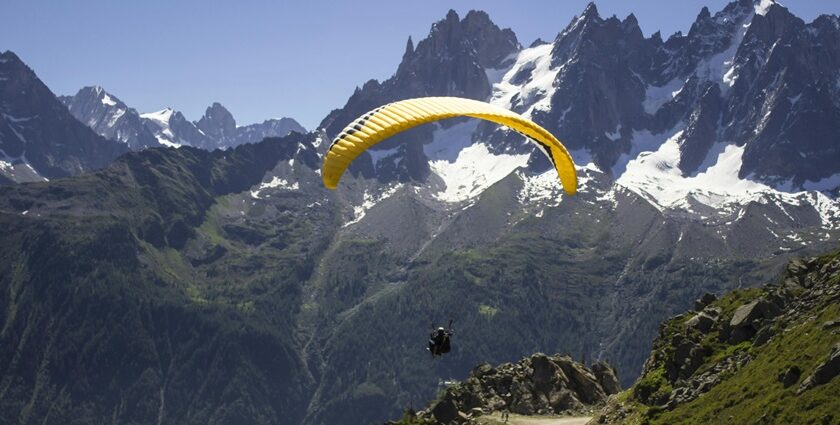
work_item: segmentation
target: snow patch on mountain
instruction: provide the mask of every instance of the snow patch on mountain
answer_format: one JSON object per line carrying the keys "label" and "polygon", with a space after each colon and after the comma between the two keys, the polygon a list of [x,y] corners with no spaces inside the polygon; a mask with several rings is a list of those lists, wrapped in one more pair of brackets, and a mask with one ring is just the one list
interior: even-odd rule
{"label": "snow patch on mountain", "polygon": [[520,203],[524,204],[535,203],[539,203],[548,206],[559,206],[563,196],[561,185],[559,182],[557,174],[554,170],[550,170],[543,173],[535,175],[529,175],[524,172],[517,173],[524,183],[517,197]]}
{"label": "snow patch on mountain", "polygon": [[516,169],[527,165],[529,154],[504,154],[494,155],[485,143],[477,143],[461,150],[454,162],[443,160],[431,161],[430,166],[433,172],[442,178],[446,186],[444,190],[433,195],[439,200],[452,203],[464,201],[479,195],[487,188],[507,176]]}
{"label": "snow patch on mountain", "polygon": [[493,154],[486,144],[479,142],[472,145],[472,138],[480,121],[472,119],[446,128],[440,126],[435,130],[432,141],[424,146],[424,153],[430,160],[430,169],[443,180],[446,188],[433,195],[436,199],[451,203],[461,202],[477,196],[487,188],[505,177],[516,169],[526,165],[529,155]]}
{"label": "snow patch on mountain", "polygon": [[[519,203],[525,206],[530,206],[534,205],[540,207],[536,214],[539,218],[544,214],[545,208],[558,207],[565,197],[562,185],[555,170],[551,169],[539,174],[533,174],[523,170],[514,171],[524,183],[517,196]],[[597,181],[603,182],[608,177],[592,163],[588,163],[584,165],[576,165],[578,181],[577,194],[595,194],[594,199],[599,202],[609,202],[614,208],[615,202],[614,189],[606,190],[598,188]]]}
{"label": "snow patch on mountain", "polygon": [[621,137],[621,133],[622,126],[619,124],[616,129],[612,132],[608,133],[605,132],[605,136],[612,141],[616,141],[620,139]]}
{"label": "snow patch on mountain", "polygon": [[682,134],[682,129],[685,125],[681,122],[669,131],[655,134],[648,130],[634,130],[631,140],[631,147],[630,151],[620,156],[613,167],[612,172],[612,176],[623,176],[630,162],[638,160],[655,151],[667,140],[673,138],[678,139]]}
{"label": "snow patch on mountain", "polygon": [[444,181],[445,189],[434,194],[437,199],[446,202],[455,203],[467,200],[480,194],[488,187],[505,177],[516,169],[527,165],[529,154],[494,154],[485,143],[478,142],[472,145],[472,136],[478,127],[478,120],[470,120],[445,128],[438,126],[434,133],[432,142],[424,146],[424,152],[430,160],[430,169]]}
{"label": "snow patch on mountain", "polygon": [[755,9],[755,14],[760,15],[766,15],[766,14],[771,6],[776,3],[774,0],[760,0],[755,6],[754,11]]}
{"label": "snow patch on mountain", "polygon": [[696,175],[684,176],[678,166],[680,157],[679,142],[682,131],[677,131],[656,149],[640,153],[637,158],[628,162],[625,172],[616,180],[616,184],[625,187],[645,198],[660,210],[679,209],[691,210],[693,201],[715,208],[723,214],[731,212],[734,206],[755,202],[765,203],[771,200],[778,204],[799,205],[810,204],[819,212],[824,226],[828,228],[840,228],[840,203],[819,191],[836,188],[840,183],[840,175],[814,182],[804,188],[811,190],[797,192],[780,190],[758,181],[739,177],[745,147],[726,143],[719,143],[714,146],[711,153]]}
{"label": "snow patch on mountain", "polygon": [[112,99],[107,93],[104,93],[104,94],[101,100],[102,104],[108,106],[117,106],[117,102]]}
{"label": "snow patch on mountain", "polygon": [[674,78],[662,86],[653,86],[649,85],[646,90],[645,98],[643,102],[643,107],[646,113],[653,115],[665,104],[674,99],[681,91],[685,83],[686,82],[678,78]]}
{"label": "snow patch on mountain", "polygon": [[363,200],[360,205],[354,206],[353,219],[344,224],[342,227],[347,227],[359,222],[365,216],[366,212],[381,202],[395,194],[398,190],[404,186],[404,185],[400,183],[386,189],[377,195],[366,190],[363,195]]}
{"label": "snow patch on mountain", "polygon": [[502,76],[501,81],[493,84],[493,91],[489,102],[507,109],[518,109],[517,106],[522,105],[528,106],[521,114],[529,118],[534,110],[544,110],[550,108],[550,101],[555,89],[553,85],[557,75],[563,67],[551,68],[551,51],[554,44],[544,44],[522,50],[517,57],[513,66]]}
{"label": "snow patch on mountain", "polygon": [[48,179],[40,175],[29,163],[24,155],[17,157],[11,157],[5,153],[1,148],[0,150],[0,176],[3,176],[13,181],[20,182],[50,181]]}
{"label": "snow patch on mountain", "polygon": [[445,160],[453,163],[457,158],[460,151],[472,143],[472,137],[478,126],[480,120],[474,119],[469,120],[444,128],[439,124],[435,124],[437,127],[433,135],[433,140],[429,143],[424,145],[423,149],[426,156],[432,160]]}
{"label": "snow patch on mountain", "polygon": [[[382,160],[395,155],[399,152],[399,147],[388,149],[380,149],[378,150],[374,149],[370,149],[366,152],[371,156],[374,167]],[[398,157],[400,161],[403,157]]]}
{"label": "snow patch on mountain", "polygon": [[158,127],[158,131],[154,132],[155,137],[160,144],[165,146],[179,148],[184,144],[177,140],[170,127],[170,120],[175,112],[172,108],[167,108],[155,112],[140,114],[140,117],[148,120],[154,123]]}
{"label": "snow patch on mountain", "polygon": [[736,54],[751,24],[754,13],[751,13],[741,20],[738,25],[738,30],[727,48],[721,52],[716,54],[705,60],[700,62],[695,71],[696,75],[701,78],[718,83],[722,92],[725,92],[734,85],[738,77],[737,68],[735,62]]}
{"label": "snow patch on mountain", "polygon": [[170,119],[174,113],[174,110],[171,108],[166,108],[159,111],[148,113],[144,113],[140,115],[143,118],[153,121],[162,127],[168,127]]}
{"label": "snow patch on mountain", "polygon": [[[267,189],[271,189],[286,190],[294,191],[299,190],[299,182],[290,182],[283,178],[277,176],[273,176],[271,182],[265,182],[261,183],[257,189],[250,192],[252,197],[256,199],[261,199],[261,192]],[[265,197],[270,197],[270,195],[265,195]]]}

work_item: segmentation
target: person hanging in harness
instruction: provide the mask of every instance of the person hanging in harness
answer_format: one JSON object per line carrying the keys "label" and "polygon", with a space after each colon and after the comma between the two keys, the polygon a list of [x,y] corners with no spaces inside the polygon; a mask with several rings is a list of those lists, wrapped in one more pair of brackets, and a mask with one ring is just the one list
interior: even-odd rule
{"label": "person hanging in harness", "polygon": [[432,356],[434,358],[450,351],[451,347],[450,341],[452,333],[451,326],[452,321],[450,319],[449,329],[448,330],[443,327],[434,328],[432,324],[432,330],[428,344],[428,349]]}

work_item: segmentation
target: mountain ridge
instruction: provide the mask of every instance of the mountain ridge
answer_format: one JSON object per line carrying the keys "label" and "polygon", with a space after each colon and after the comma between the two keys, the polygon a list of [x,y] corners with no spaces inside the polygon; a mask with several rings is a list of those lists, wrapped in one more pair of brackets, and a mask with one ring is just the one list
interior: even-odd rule
{"label": "mountain ridge", "polygon": [[260,123],[238,126],[231,113],[217,101],[207,108],[204,115],[198,121],[190,121],[180,112],[170,108],[148,113],[139,113],[99,86],[83,87],[74,96],[61,96],[60,100],[78,120],[86,124],[102,136],[126,143],[133,151],[151,147],[167,146],[171,147],[192,146],[208,150],[219,149],[226,149],[246,143],[256,143],[267,137],[282,137],[291,132],[306,133],[305,129],[292,118],[276,118],[268,119]]}
{"label": "mountain ridge", "polygon": [[[210,369],[208,380],[195,376],[185,353],[168,356],[166,325],[124,324],[154,335],[135,351],[115,339],[94,339],[89,329],[106,327],[103,320],[75,335],[89,342],[89,353],[119,353],[129,360],[142,353],[133,387],[148,403],[142,409],[117,411],[136,421],[273,423],[286,413],[298,424],[382,422],[407,406],[423,404],[441,379],[460,378],[477,362],[504,363],[537,351],[581,353],[589,358],[611,361],[625,386],[641,373],[660,321],[690,307],[691,300],[706,292],[720,293],[767,282],[790,258],[831,249],[840,231],[836,191],[830,180],[804,191],[791,180],[786,190],[739,178],[746,146],[715,141],[704,155],[714,117],[722,115],[723,80],[706,80],[712,66],[688,83],[618,76],[608,118],[596,108],[575,111],[555,102],[596,59],[598,43],[617,31],[635,35],[636,19],[600,19],[594,7],[557,42],[525,48],[481,13],[448,15],[433,26],[428,39],[407,43],[399,77],[363,85],[314,132],[261,143],[213,153],[191,149],[151,149],[127,156],[132,172],[109,171],[9,189],[3,200],[8,230],[3,270],[37,263],[53,249],[61,251],[56,267],[79,263],[66,289],[54,273],[0,274],[3,287],[0,315],[10,324],[3,356],[27,359],[0,378],[10,416],[19,417],[37,386],[16,376],[37,376],[51,384],[37,387],[42,396],[27,411],[32,423],[43,419],[50,401],[63,397],[60,372],[38,373],[39,361],[56,354],[51,347],[29,344],[23,334],[50,334],[50,314],[62,309],[58,300],[76,285],[93,295],[61,310],[81,315],[108,300],[137,317],[137,305],[164,300],[192,323],[207,320],[208,333],[171,335],[200,351],[201,364],[219,364],[209,353],[217,352],[236,367]],[[471,96],[519,108],[566,140],[579,164],[579,194],[568,198],[544,163],[515,133],[473,121],[453,120],[409,131],[361,156],[335,192],[323,188],[319,165],[332,131],[381,102],[431,94]],[[755,14],[741,1],[720,15],[705,11],[698,18],[696,58],[666,55],[660,36],[638,42],[664,55],[658,61],[676,74],[697,71],[697,61],[728,51],[739,24],[718,27],[714,19]],[[445,362],[429,364],[424,347],[428,323],[455,316],[459,333]],[[111,420],[120,403],[103,395],[92,403],[93,417]],[[275,348],[254,357],[235,347],[264,338]],[[90,267],[86,251],[67,249],[74,241],[98,254],[113,244],[115,251]],[[596,123],[591,139],[568,137],[576,120]],[[624,109],[642,118],[645,129],[619,123]],[[701,156],[698,171],[685,176],[679,162]],[[57,292],[51,304],[29,294],[30,287]],[[553,51],[562,43],[558,54],[571,58],[562,65],[552,66]],[[234,401],[205,389],[218,387],[223,394],[249,394]],[[445,71],[452,84],[426,72],[436,67]],[[688,45],[690,37],[679,35],[669,46]],[[77,405],[55,407],[69,417]],[[604,87],[580,85],[582,91],[600,92]],[[29,328],[18,311],[31,312]],[[270,383],[260,378],[286,370]],[[628,145],[616,164],[605,166]],[[686,127],[662,129],[684,120]],[[195,385],[206,390],[193,398]]]}
{"label": "mountain ridge", "polygon": [[0,53],[0,152],[0,175],[4,183],[34,181],[64,177],[103,167],[128,150],[124,146],[101,137],[74,119],[50,90],[20,58],[11,51]]}

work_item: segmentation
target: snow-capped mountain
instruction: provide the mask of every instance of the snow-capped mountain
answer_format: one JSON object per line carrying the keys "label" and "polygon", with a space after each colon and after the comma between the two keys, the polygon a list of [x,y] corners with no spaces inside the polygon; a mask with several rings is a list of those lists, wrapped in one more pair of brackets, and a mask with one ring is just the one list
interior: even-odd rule
{"label": "snow-capped mountain", "polygon": [[76,118],[102,136],[107,138],[125,143],[131,150],[139,150],[144,148],[161,146],[154,134],[143,124],[143,120],[137,111],[129,107],[117,97],[107,92],[100,86],[84,87],[73,96],[60,96],[59,98]]}
{"label": "snow-capped mountain", "polygon": [[202,131],[192,122],[186,119],[182,113],[171,108],[166,108],[159,111],[148,113],[144,113],[139,116],[144,119],[143,124],[157,139],[160,144],[171,147],[190,146],[211,150],[219,147],[212,138],[207,135]]}
{"label": "snow-capped mountain", "polygon": [[[790,206],[809,205],[828,227],[840,227],[840,208],[836,199],[840,175],[840,18],[824,15],[807,25],[775,1],[735,1],[713,15],[704,7],[687,35],[678,33],[663,41],[658,33],[645,39],[634,16],[602,18],[592,3],[550,43],[537,43],[521,49],[513,34],[499,29],[484,14],[472,12],[460,21],[453,11],[413,50],[411,40],[396,75],[381,84],[372,80],[356,91],[342,110],[333,111],[321,125],[333,137],[349,120],[382,103],[401,98],[428,95],[460,95],[489,101],[528,116],[554,133],[569,147],[582,170],[598,170],[598,178],[611,182],[612,190],[631,190],[661,210],[707,216],[710,209],[727,214],[751,202],[767,202]],[[519,168],[527,165],[532,175],[546,169],[547,162],[516,134],[492,124],[463,121],[438,123],[413,130],[375,147],[357,160],[350,172],[382,181],[419,180],[431,197],[447,203],[465,203]],[[481,78],[465,78],[477,82],[468,91],[457,75],[476,75],[481,70]],[[435,84],[435,75],[454,75],[452,84]],[[494,54],[480,58],[485,45],[496,46]],[[421,71],[432,67],[443,70],[430,76]]]}
{"label": "snow-capped mountain", "polygon": [[305,129],[292,118],[269,119],[263,122],[244,126],[237,126],[232,114],[219,103],[213,103],[198,121],[191,122],[180,112],[168,107],[160,111],[141,114],[129,107],[118,98],[100,87],[84,87],[75,96],[62,96],[61,100],[76,118],[104,137],[124,142],[134,151],[150,147],[163,146],[178,147],[186,145],[210,150],[220,148],[225,149],[245,143],[256,143],[267,137],[282,137],[293,131],[305,134]]}
{"label": "snow-capped mountain", "polygon": [[0,54],[0,183],[38,181],[77,174],[83,171],[103,167],[127,150],[123,145],[99,136],[76,120],[30,68],[25,65],[14,53],[7,51]]}

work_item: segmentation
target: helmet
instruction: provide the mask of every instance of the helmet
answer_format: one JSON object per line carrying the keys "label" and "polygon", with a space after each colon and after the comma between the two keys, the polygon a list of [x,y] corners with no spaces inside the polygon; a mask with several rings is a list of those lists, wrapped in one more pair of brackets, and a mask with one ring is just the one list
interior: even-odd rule
{"label": "helmet", "polygon": [[440,327],[436,330],[440,331],[444,331],[445,330],[444,327]]}

